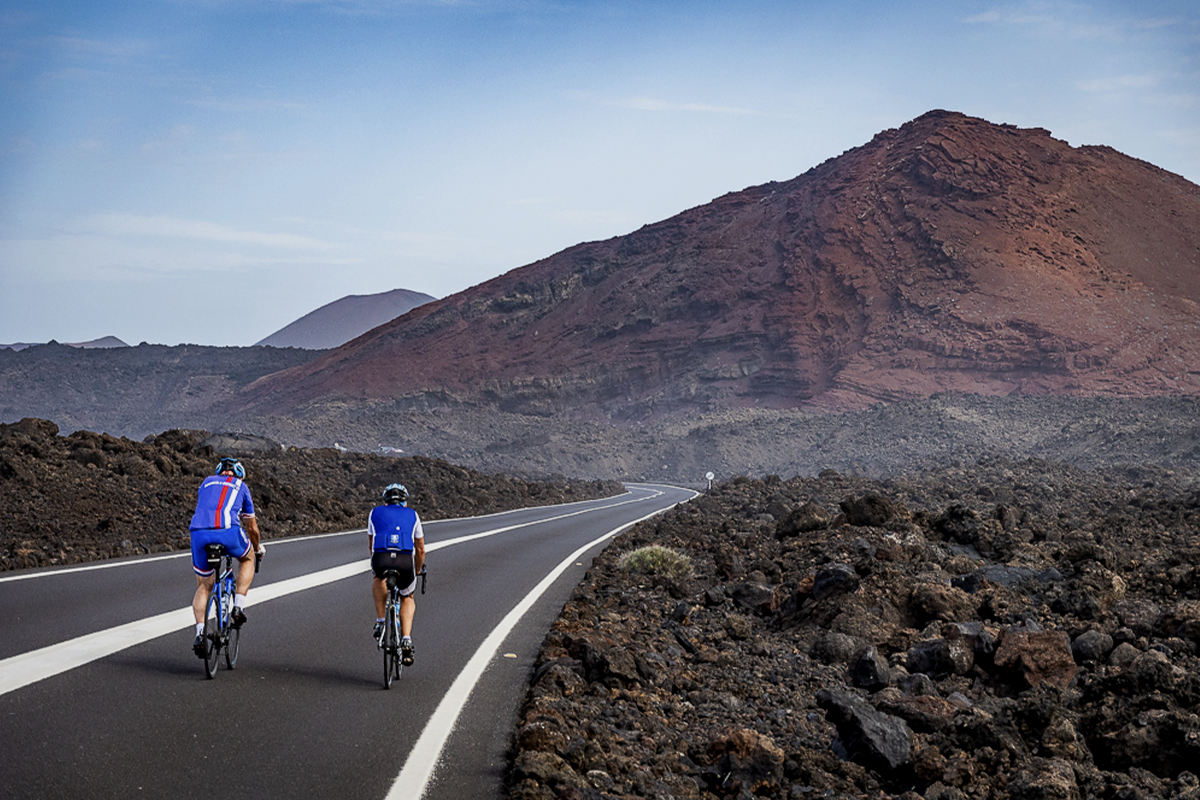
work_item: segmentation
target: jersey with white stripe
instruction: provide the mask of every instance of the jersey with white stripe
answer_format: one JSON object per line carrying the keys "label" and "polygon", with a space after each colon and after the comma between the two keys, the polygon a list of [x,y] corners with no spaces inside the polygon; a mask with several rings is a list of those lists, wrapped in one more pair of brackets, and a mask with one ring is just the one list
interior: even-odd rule
{"label": "jersey with white stripe", "polygon": [[253,517],[255,513],[248,486],[241,480],[233,476],[214,475],[206,478],[199,487],[196,508],[190,524],[190,530],[240,527],[240,517]]}

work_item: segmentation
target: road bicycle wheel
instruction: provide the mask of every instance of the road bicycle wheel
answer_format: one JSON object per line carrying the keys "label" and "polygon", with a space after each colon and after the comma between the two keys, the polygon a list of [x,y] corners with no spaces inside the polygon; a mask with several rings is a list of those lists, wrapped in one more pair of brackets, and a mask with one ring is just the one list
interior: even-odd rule
{"label": "road bicycle wheel", "polygon": [[396,669],[399,663],[399,645],[396,630],[396,621],[393,607],[389,604],[385,618],[385,629],[383,639],[384,676],[384,688],[389,689],[393,680]]}
{"label": "road bicycle wheel", "polygon": [[240,636],[240,629],[231,626],[232,598],[232,591],[225,594],[226,607],[225,612],[225,618],[230,627],[226,630],[225,653],[225,661],[228,669],[234,669],[237,661]]}
{"label": "road bicycle wheel", "polygon": [[206,608],[204,632],[205,666],[206,677],[211,680],[216,675],[220,646],[220,596],[218,591],[213,591],[210,595]]}

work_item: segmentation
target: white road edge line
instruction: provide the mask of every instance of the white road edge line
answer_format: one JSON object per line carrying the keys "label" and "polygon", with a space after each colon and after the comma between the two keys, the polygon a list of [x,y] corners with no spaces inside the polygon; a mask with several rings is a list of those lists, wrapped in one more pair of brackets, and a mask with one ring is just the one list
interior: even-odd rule
{"label": "white road edge line", "polygon": [[[0,660],[0,696],[7,693],[142,643],[194,625],[193,609],[189,606],[111,628]],[[247,599],[247,607],[360,574],[370,569],[370,559],[360,561],[269,584],[253,590]],[[533,522],[521,523],[431,544],[426,549],[430,551],[502,533],[527,525],[539,524],[587,513],[594,509],[584,509]],[[659,492],[596,509],[603,510],[656,497]]]}
{"label": "white road edge line", "polygon": [[457,677],[434,712],[410,753],[387,795],[385,800],[421,800],[436,769],[443,749],[471,692],[503,642],[520,620],[557,579],[586,552],[602,542],[643,521],[665,512],[665,508],[619,526],[578,549],[559,564],[516,606],[507,614],[480,646]]}

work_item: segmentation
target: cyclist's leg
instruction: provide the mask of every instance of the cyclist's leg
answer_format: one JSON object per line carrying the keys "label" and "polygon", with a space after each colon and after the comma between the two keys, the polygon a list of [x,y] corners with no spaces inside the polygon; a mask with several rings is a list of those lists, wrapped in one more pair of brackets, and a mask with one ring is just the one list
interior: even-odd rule
{"label": "cyclist's leg", "polygon": [[401,603],[400,616],[402,636],[407,637],[411,635],[412,622],[415,611],[415,593],[417,582],[413,552],[401,553],[398,559],[398,582],[400,587]]}
{"label": "cyclist's leg", "polygon": [[194,573],[197,580],[197,586],[192,603],[195,622],[200,625],[204,622],[207,603],[215,583],[216,570],[208,564],[208,558],[205,548],[206,542],[204,537],[193,534],[192,555]]}
{"label": "cyclist's leg", "polygon": [[208,563],[208,557],[205,547],[211,541],[210,530],[195,530],[190,532],[193,570],[197,579],[197,587],[192,604],[196,624],[203,624],[205,616],[206,606],[215,581],[215,570]]}
{"label": "cyclist's leg", "polygon": [[207,603],[215,583],[215,573],[207,576],[203,576],[197,575],[197,588],[193,598],[192,606],[196,624],[204,624]]}
{"label": "cyclist's leg", "polygon": [[371,566],[373,578],[372,583],[372,595],[377,620],[383,619],[385,615],[385,610],[387,591],[386,583],[383,577],[386,571],[393,568],[393,554],[387,551],[374,551],[371,558]]}
{"label": "cyclist's leg", "polygon": [[235,556],[239,560],[239,565],[236,580],[236,594],[245,596],[248,592],[255,573],[254,555],[253,548],[247,535],[241,528],[236,527],[228,530],[225,536],[225,544],[227,551]]}
{"label": "cyclist's leg", "polygon": [[386,584],[384,580],[376,576],[372,577],[372,593],[375,609],[376,619],[382,619],[385,615],[385,608],[387,592]]}
{"label": "cyclist's leg", "polygon": [[255,567],[253,555],[252,554],[238,559],[239,564],[236,581],[236,594],[243,595],[247,594],[255,573]]}
{"label": "cyclist's leg", "polygon": [[402,637],[411,637],[412,625],[415,613],[415,598],[410,594],[402,598],[400,611],[401,633]]}
{"label": "cyclist's leg", "polygon": [[401,662],[405,667],[414,664],[415,650],[411,636],[412,624],[415,611],[415,601],[414,596],[410,593],[402,596],[399,611],[400,615],[401,639]]}

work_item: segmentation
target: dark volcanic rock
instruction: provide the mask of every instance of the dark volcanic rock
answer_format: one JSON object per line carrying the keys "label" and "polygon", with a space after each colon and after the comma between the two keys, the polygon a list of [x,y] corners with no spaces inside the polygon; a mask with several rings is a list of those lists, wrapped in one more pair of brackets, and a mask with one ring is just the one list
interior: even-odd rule
{"label": "dark volcanic rock", "polygon": [[284,450],[259,438],[233,434],[211,436],[205,431],[169,430],[142,443],[81,430],[61,437],[54,423],[28,417],[14,424],[0,424],[0,570],[63,564],[188,548],[188,527],[200,479],[211,473],[221,455],[235,453],[243,458],[264,540],[362,527],[383,486],[399,480],[413,492],[412,504],[426,520],[468,515],[616,494],[623,488],[612,482],[549,481],[535,482],[476,472],[440,460],[416,457],[398,458],[324,450]]}
{"label": "dark volcanic rock", "polygon": [[871,704],[853,694],[834,690],[820,690],[816,697],[818,705],[827,711],[827,717],[837,728],[841,743],[850,759],[886,774],[907,765],[911,759],[912,732],[903,720],[877,711]]}
{"label": "dark volcanic rock", "polygon": [[[988,459],[883,481],[828,473],[819,478],[739,480],[715,484],[707,495],[627,531],[596,559],[544,642],[521,716],[508,783],[509,799],[676,797],[696,800],[824,797],[1009,800],[1024,798],[1189,798],[1200,796],[1200,661],[1193,635],[1200,597],[1193,566],[1200,562],[1200,475],[1141,467],[1092,472],[1030,460]],[[778,516],[766,508],[838,507],[844,499],[874,494],[907,511],[880,527],[847,523],[778,535]],[[646,588],[618,566],[621,554],[649,543],[669,547],[690,558],[695,570],[691,595],[681,602],[664,588]],[[754,582],[762,588],[753,611],[726,598]],[[1061,601],[1073,593],[1088,593],[1095,606]],[[533,752],[554,754],[566,764],[539,756],[537,771],[527,766]],[[553,732],[528,727],[553,717]]]}

